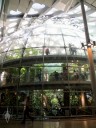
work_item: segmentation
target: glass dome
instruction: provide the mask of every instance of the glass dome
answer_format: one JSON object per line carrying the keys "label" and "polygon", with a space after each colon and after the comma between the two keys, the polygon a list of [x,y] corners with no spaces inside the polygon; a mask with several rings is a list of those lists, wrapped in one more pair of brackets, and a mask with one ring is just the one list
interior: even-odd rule
{"label": "glass dome", "polygon": [[35,56],[45,55],[47,53],[43,52],[46,49],[44,48],[49,48],[50,50],[50,55],[62,55],[66,54],[68,55],[72,54],[70,50],[72,47],[73,51],[76,50],[76,56],[77,55],[85,56],[84,51],[85,50],[81,49],[81,43],[84,42],[85,42],[85,35],[84,31],[80,30],[79,27],[70,24],[70,20],[67,19],[67,21],[63,23],[61,21],[54,19],[49,19],[42,25],[35,26],[37,25],[35,25],[31,27],[27,27],[26,29],[21,29],[17,31],[9,36],[5,37],[4,38],[0,43],[1,47],[0,48],[0,57],[1,63],[5,62],[6,61],[24,57]]}
{"label": "glass dome", "polygon": [[[37,18],[36,19],[29,16],[30,11],[37,11],[38,15],[40,13],[39,11],[46,7],[45,5],[37,3],[38,7],[32,6],[28,12],[28,14],[26,13],[23,18],[19,25],[19,20],[18,16],[16,19],[16,15],[21,15],[22,13],[23,12],[17,10],[16,12],[11,10],[10,12],[11,16],[14,16],[15,18],[9,17],[11,18],[7,19],[6,24],[7,24],[4,31],[4,35],[1,39],[0,46],[0,63],[2,64],[7,61],[10,60],[18,59],[24,57],[39,56],[46,55],[45,50],[47,47],[50,51],[50,55],[65,55],[63,54],[69,55],[73,54],[75,55],[84,56],[85,52],[82,48],[81,50],[82,45],[81,44],[82,42],[86,44],[85,34],[84,29],[83,18],[81,14],[81,6],[79,3],[78,6],[67,12],[58,12],[59,10],[53,7],[46,14],[41,16]],[[86,15],[88,11],[92,12],[88,15],[87,16],[87,20],[89,29],[89,33],[91,41],[92,41],[96,40],[95,29],[95,24],[94,22],[96,18],[94,11],[91,7],[85,4],[85,7]],[[95,47],[93,50],[94,56],[95,54]],[[52,9],[56,9],[53,12]],[[1,31],[1,35],[3,35],[2,33]],[[32,5],[36,5],[36,2],[35,4]]]}

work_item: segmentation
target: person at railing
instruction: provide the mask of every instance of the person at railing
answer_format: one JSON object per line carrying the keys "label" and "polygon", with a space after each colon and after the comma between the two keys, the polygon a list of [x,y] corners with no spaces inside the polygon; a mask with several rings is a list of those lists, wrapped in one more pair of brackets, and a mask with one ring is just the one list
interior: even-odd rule
{"label": "person at railing", "polygon": [[46,48],[45,50],[45,54],[48,55],[50,54],[49,48]]}
{"label": "person at railing", "polygon": [[59,74],[56,70],[54,73],[55,80],[58,81],[59,79]]}
{"label": "person at railing", "polygon": [[79,73],[78,70],[74,70],[73,74],[74,80],[78,80],[80,76],[79,77]]}

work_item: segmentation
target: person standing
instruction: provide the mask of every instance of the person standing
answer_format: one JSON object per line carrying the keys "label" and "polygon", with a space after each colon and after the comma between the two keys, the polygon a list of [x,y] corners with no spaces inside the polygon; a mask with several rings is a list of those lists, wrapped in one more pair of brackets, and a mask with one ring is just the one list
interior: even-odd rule
{"label": "person standing", "polygon": [[24,114],[22,122],[22,124],[25,124],[26,120],[26,116],[27,117],[30,119],[31,119],[33,125],[33,122],[34,118],[30,116],[30,111],[31,113],[30,106],[30,99],[28,95],[25,99],[24,103],[23,101],[24,107]]}
{"label": "person standing", "polygon": [[48,55],[50,54],[49,48],[46,48],[45,50],[45,54]]}

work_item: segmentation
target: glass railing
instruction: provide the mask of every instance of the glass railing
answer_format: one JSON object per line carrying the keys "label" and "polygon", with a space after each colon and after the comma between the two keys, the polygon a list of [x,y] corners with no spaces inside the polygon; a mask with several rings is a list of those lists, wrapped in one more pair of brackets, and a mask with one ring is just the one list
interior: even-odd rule
{"label": "glass railing", "polygon": [[[52,84],[52,82],[56,82],[55,83],[57,82],[63,84],[61,83],[66,82],[69,84],[71,84],[72,80],[73,81],[76,83],[80,83],[80,81],[85,83],[86,82],[91,81],[90,78],[90,77],[89,73],[85,73],[87,74],[83,73],[78,75],[79,74],[72,74],[72,73],[68,75],[63,75],[62,73],[58,73],[56,76],[52,74],[48,76],[49,75],[44,76],[42,80],[42,76],[37,75],[37,76],[32,78],[32,76],[29,80],[26,76],[19,76],[21,77],[15,76],[14,76],[9,79],[3,78],[3,80],[1,82],[1,87],[10,85],[13,86],[26,84],[30,83],[34,84],[33,83],[35,84],[40,83],[42,84],[42,82],[46,84],[47,83]],[[68,82],[69,81],[69,83]]]}
{"label": "glass railing", "polygon": [[87,59],[87,56],[86,51],[80,48],[74,48],[74,47],[70,49],[69,47],[63,47],[65,46],[57,47],[53,47],[55,46],[49,47],[45,47],[46,46],[42,47],[35,47],[23,49],[18,49],[9,51],[5,53],[5,56],[3,55],[4,53],[1,53],[1,59],[3,56],[3,62],[5,62],[9,60],[19,59],[23,57],[23,58],[25,57],[29,57],[38,56],[38,57],[42,56],[46,57],[46,55],[51,56],[61,56],[59,55],[64,56],[68,57],[66,56],[71,56],[75,59],[76,56],[80,57],[78,58],[82,57],[86,57]]}
{"label": "glass railing", "polygon": [[[45,71],[43,71],[43,67],[41,67],[42,69],[42,71],[33,67],[31,71],[31,68],[27,67],[28,68],[21,68],[24,70],[20,71],[21,72],[15,70],[15,74],[11,72],[12,73],[10,73],[6,71],[2,71],[0,79],[1,77],[0,83],[1,87],[6,86],[13,86],[26,84],[30,83],[28,84],[34,84],[41,83],[39,84],[45,83],[45,84],[47,83],[52,84],[52,82],[53,82],[57,83],[56,82],[63,84],[65,82],[69,84],[70,84],[74,81],[75,83],[79,83],[82,82],[82,84],[86,82],[90,82],[91,81],[90,76],[90,75],[89,71],[84,71],[86,72],[82,71],[83,72],[75,71],[75,70],[71,72],[68,72],[71,70],[72,67],[69,69],[69,71],[67,70],[66,69],[62,71],[62,67],[58,66],[59,67],[47,67],[45,68],[44,66],[45,70]],[[47,69],[49,70],[46,71],[46,69]]]}

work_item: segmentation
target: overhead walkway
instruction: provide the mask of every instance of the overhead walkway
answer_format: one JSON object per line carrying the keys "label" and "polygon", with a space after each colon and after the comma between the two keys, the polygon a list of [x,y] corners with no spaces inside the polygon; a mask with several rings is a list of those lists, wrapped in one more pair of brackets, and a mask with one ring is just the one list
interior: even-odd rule
{"label": "overhead walkway", "polygon": [[[29,66],[33,64],[44,63],[51,63],[49,62],[54,63],[64,63],[68,61],[68,63],[72,62],[73,59],[74,63],[76,61],[77,63],[77,60],[83,62],[84,63],[88,62],[88,58],[86,56],[76,55],[67,55],[67,57],[65,53],[64,55],[48,55],[40,56],[42,55],[38,56],[25,57],[23,58],[17,59],[5,61],[3,64],[3,67],[16,66],[14,67],[19,66],[20,66],[21,63],[23,67],[24,66]],[[96,62],[96,60],[93,61]]]}
{"label": "overhead walkway", "polygon": [[[90,90],[91,88],[91,81],[87,80],[79,80],[81,79],[75,80],[67,80],[45,81],[41,81],[37,82],[33,81],[32,80],[28,82],[27,80],[23,80],[25,81],[23,82],[18,81],[18,79],[14,79],[16,80],[12,83],[8,83],[7,86],[0,86],[0,90],[4,90],[4,89],[8,88],[12,90],[17,89],[17,87],[18,85],[20,90],[23,89],[29,89],[29,87],[33,89],[42,89],[42,87],[45,89],[51,89],[49,88],[56,89],[65,89],[63,88],[67,89],[70,84],[71,89],[74,89],[81,90],[81,88],[82,88],[86,90]],[[39,56],[26,57],[24,58],[18,59],[5,61],[2,66],[2,68],[18,67],[25,66],[29,66],[29,67],[33,65],[33,64],[48,63],[69,63],[73,61],[75,62],[73,63],[77,62],[77,60],[81,62],[82,63],[86,63],[84,64],[88,63],[88,60],[86,56],[78,55],[66,55],[68,56],[64,55],[47,55],[41,56],[41,55]],[[96,60],[93,61],[96,62]]]}
{"label": "overhead walkway", "polygon": [[[81,91],[83,87],[83,90],[88,90],[86,91],[91,90],[91,82],[89,81],[61,81],[47,82],[43,82],[43,84],[41,80],[41,82],[33,82],[27,83],[25,80],[25,83],[19,83],[19,90],[25,89],[23,90],[27,89],[26,90],[30,88],[30,89],[39,90],[37,89],[42,90],[42,85],[43,87],[43,89],[50,89],[48,90],[53,89],[68,89],[69,87],[70,84],[70,88],[74,90],[74,89],[79,91],[80,89]],[[13,85],[11,84],[8,85],[7,83],[7,86],[2,86],[1,85],[0,90],[10,89],[11,90],[16,90],[17,89],[17,85],[18,83]]]}

